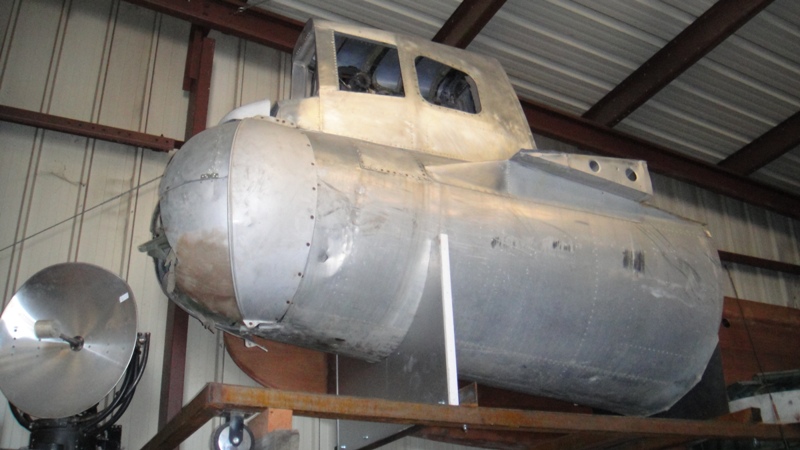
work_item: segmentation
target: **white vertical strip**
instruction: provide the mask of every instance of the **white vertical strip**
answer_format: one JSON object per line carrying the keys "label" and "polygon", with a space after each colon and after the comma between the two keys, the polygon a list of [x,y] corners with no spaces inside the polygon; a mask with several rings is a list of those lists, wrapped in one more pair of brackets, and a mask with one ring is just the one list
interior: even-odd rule
{"label": "white vertical strip", "polygon": [[459,405],[458,391],[456,353],[455,344],[454,315],[453,308],[449,250],[449,242],[447,234],[439,234],[441,265],[441,282],[445,348],[448,401],[448,405]]}

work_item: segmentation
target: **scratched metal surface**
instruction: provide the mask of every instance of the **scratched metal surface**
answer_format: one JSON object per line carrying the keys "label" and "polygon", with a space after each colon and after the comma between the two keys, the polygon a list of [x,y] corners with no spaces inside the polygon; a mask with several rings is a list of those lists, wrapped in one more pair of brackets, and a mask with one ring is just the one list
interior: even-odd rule
{"label": "scratched metal surface", "polygon": [[[440,232],[450,235],[458,359],[460,376],[534,393],[553,396],[628,414],[651,414],[667,408],[698,380],[714,347],[721,308],[718,261],[714,247],[702,226],[531,166],[514,165],[515,170],[488,173],[531,185],[531,189],[507,191],[508,179],[495,190],[452,184],[446,175],[433,180],[425,164],[441,166],[443,161],[432,156],[321,133],[306,132],[269,120],[257,126],[264,135],[290,133],[305,134],[313,149],[318,193],[312,241],[296,250],[307,263],[287,310],[276,327],[258,332],[268,337],[369,360],[379,360],[395,350],[407,332],[422,295],[432,241]],[[286,203],[282,209],[264,213],[253,225],[289,235],[297,215],[306,214]],[[287,307],[286,299],[270,296],[270,287],[282,283],[279,273],[265,273],[258,280],[265,295],[247,300],[264,310]],[[250,139],[240,145],[261,145],[262,154],[285,152],[288,159],[292,150]],[[488,163],[467,163],[471,174],[486,168]],[[575,203],[570,199],[587,196],[596,200],[590,205]],[[187,270],[199,262],[179,260],[177,267]],[[265,165],[270,170],[283,173],[287,166]],[[288,177],[281,177],[304,182],[300,172]],[[237,126],[254,128],[246,124],[260,119],[247,119]],[[275,192],[249,193],[268,197]]]}

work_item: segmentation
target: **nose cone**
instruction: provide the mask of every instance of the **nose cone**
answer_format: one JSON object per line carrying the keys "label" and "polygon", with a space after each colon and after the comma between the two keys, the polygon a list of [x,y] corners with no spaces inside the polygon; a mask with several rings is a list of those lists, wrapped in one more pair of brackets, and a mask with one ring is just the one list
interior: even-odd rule
{"label": "nose cone", "polygon": [[208,310],[251,327],[278,323],[290,307],[304,272],[313,231],[316,206],[316,174],[311,146],[306,136],[296,129],[267,118],[232,122],[204,131],[187,142],[169,164],[161,186],[161,207],[162,221],[168,240],[176,255],[176,287]]}
{"label": "nose cone", "polygon": [[174,155],[165,172],[160,189],[160,204],[162,224],[169,242],[177,259],[174,267],[176,285],[181,292],[202,305],[201,314],[206,316],[208,311],[234,321],[242,319],[235,298],[228,239],[228,187],[231,149],[239,122],[232,122],[205,131],[193,137]]}

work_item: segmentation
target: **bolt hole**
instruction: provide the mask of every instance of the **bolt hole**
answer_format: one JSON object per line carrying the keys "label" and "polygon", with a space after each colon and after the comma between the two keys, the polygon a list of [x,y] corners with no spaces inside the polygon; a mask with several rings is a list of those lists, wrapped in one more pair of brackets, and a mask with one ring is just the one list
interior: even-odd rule
{"label": "bolt hole", "polygon": [[724,318],[723,318],[721,322],[722,326],[725,328],[730,328],[731,324],[728,319]]}
{"label": "bolt hole", "polygon": [[633,182],[637,181],[638,177],[635,171],[629,168],[625,172],[628,179]]}
{"label": "bolt hole", "polygon": [[599,172],[600,168],[600,166],[598,162],[594,160],[590,160],[589,165],[590,169],[594,172]]}

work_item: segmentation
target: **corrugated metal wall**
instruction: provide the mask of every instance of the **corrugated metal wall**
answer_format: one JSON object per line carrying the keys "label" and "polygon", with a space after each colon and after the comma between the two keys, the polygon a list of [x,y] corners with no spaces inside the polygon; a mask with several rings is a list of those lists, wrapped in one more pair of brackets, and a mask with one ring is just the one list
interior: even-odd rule
{"label": "corrugated metal wall", "polygon": [[[124,448],[137,449],[156,432],[166,301],[157,284],[150,260],[135,247],[149,239],[148,224],[157,199],[157,183],[169,155],[0,121],[0,289],[5,303],[28,277],[50,264],[67,261],[82,261],[100,265],[127,279],[137,298],[140,330],[152,332],[151,361],[128,413],[122,418]],[[0,104],[183,139],[188,98],[181,88],[189,30],[188,23],[114,0],[17,0],[0,2]],[[666,179],[654,176],[658,194],[653,203],[660,207],[709,224],[722,249],[800,264],[799,222]],[[264,98],[279,99],[287,94],[288,55],[213,32],[216,43],[209,121],[211,125],[236,105]],[[223,352],[220,339],[191,321],[185,397],[189,399],[208,381],[251,384]],[[778,304],[800,306],[798,278],[733,265],[730,280],[725,280],[726,294]],[[301,430],[302,449],[328,449],[333,447],[335,429],[332,422],[298,418],[294,425]],[[11,448],[26,445],[28,436],[4,407],[0,409],[0,447]],[[441,449],[454,447],[410,438],[390,446],[396,449]],[[183,448],[208,448],[210,424],[190,439]],[[567,149],[564,145],[539,138],[539,147]]]}

